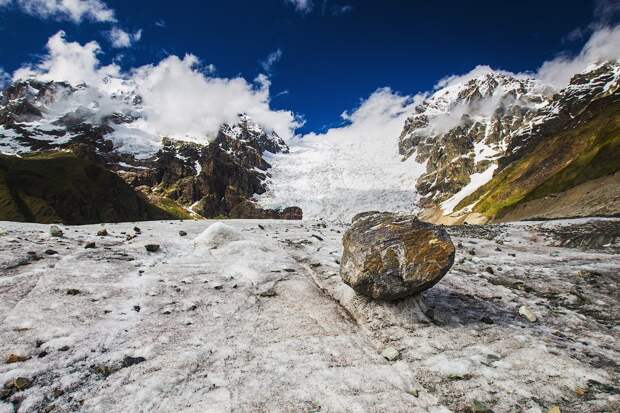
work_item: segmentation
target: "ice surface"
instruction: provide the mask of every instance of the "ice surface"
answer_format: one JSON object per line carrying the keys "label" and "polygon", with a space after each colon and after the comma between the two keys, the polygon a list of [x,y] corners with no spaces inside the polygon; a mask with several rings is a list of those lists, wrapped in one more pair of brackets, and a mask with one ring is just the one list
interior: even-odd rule
{"label": "ice surface", "polygon": [[204,247],[209,248],[218,248],[231,242],[243,240],[244,238],[240,232],[234,228],[221,222],[215,222],[208,227],[204,232],[194,239],[193,243],[196,248]]}
{"label": "ice surface", "polygon": [[403,163],[398,151],[398,131],[391,134],[387,130],[383,136],[379,137],[372,133],[354,133],[336,130],[325,135],[307,135],[302,139],[289,141],[290,153],[270,156],[266,159],[272,166],[268,189],[266,193],[258,197],[259,202],[266,208],[278,208],[295,205],[302,208],[305,218],[316,219],[326,216],[336,220],[349,221],[352,216],[360,212],[377,209],[410,212],[416,210],[417,195],[415,191],[415,182],[424,171],[424,166],[416,163],[413,157]]}
{"label": "ice surface", "polygon": [[[109,237],[95,236],[100,226],[63,226],[64,238],[50,238],[48,225],[0,222],[0,358],[15,354],[31,358],[24,362],[0,365],[0,387],[19,376],[33,379],[33,386],[0,402],[0,411],[40,412],[55,406],[56,411],[95,412],[128,411],[230,412],[234,411],[423,412],[467,411],[476,399],[498,412],[547,411],[551,405],[560,404],[563,412],[600,412],[617,410],[618,357],[617,296],[619,264],[617,242],[596,251],[557,247],[553,233],[566,231],[589,220],[450,228],[455,244],[461,243],[453,269],[440,283],[423,295],[423,302],[377,303],[356,295],[337,275],[344,226],[311,221],[300,222],[228,220],[224,221],[149,222],[106,225]],[[399,351],[400,359],[390,363],[380,355],[388,345]],[[517,312],[525,304],[540,316],[533,324]],[[123,364],[126,357],[142,357],[146,360],[134,365]],[[160,244],[160,252],[147,253],[145,244]],[[135,239],[126,240],[137,224],[141,230]],[[577,388],[588,388],[587,398],[576,395]],[[96,249],[83,249],[86,242],[96,242]],[[76,295],[66,294],[69,289],[80,290]]]}

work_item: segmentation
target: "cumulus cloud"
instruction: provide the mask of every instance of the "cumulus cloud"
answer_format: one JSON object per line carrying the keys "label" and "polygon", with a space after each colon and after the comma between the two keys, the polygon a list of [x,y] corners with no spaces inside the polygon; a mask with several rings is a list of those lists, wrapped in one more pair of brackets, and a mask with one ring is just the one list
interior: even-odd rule
{"label": "cumulus cloud", "polygon": [[102,66],[98,56],[102,53],[98,42],[92,41],[82,45],[77,42],[66,41],[64,31],[59,31],[49,39],[46,46],[47,52],[39,63],[27,65],[14,72],[13,76],[14,80],[34,77],[46,81],[52,80],[65,81],[75,85],[83,83],[96,87],[102,85],[106,77],[120,77],[120,68],[114,64]]}
{"label": "cumulus cloud", "polygon": [[269,54],[265,60],[261,62],[260,63],[265,72],[270,73],[272,68],[274,64],[281,60],[283,53],[281,49],[277,49],[277,50]]}
{"label": "cumulus cloud", "polygon": [[231,78],[221,78],[212,76],[215,66],[201,64],[198,58],[190,54],[183,57],[169,56],[158,63],[135,68],[124,72],[115,64],[103,65],[99,58],[102,52],[98,43],[93,41],[83,45],[65,40],[65,32],[59,31],[47,41],[47,52],[40,62],[22,67],[13,74],[14,80],[34,77],[43,80],[66,81],[74,85],[85,83],[103,94],[119,90],[135,92],[142,97],[145,122],[140,128],[157,136],[192,138],[198,141],[204,141],[209,137],[213,137],[223,123],[236,121],[239,114],[245,113],[266,129],[274,131],[286,139],[292,137],[294,132],[301,124],[292,112],[270,109],[270,81],[264,74],[250,82],[241,77]]}
{"label": "cumulus cloud", "polygon": [[238,114],[245,113],[258,123],[286,138],[290,138],[296,128],[301,126],[291,111],[278,111],[270,109],[270,83],[267,77],[261,76],[251,83],[240,77],[230,79],[206,76],[202,71],[198,70],[199,62],[195,56],[187,55],[183,58],[169,56],[156,65],[144,66],[133,71],[132,78],[136,84],[138,92],[144,99],[145,113],[153,132],[162,135],[197,137],[214,136],[223,122],[235,122]]}
{"label": "cumulus cloud", "polygon": [[115,25],[107,34],[113,48],[125,48],[129,47],[133,44],[141,40],[142,35],[142,31],[141,29],[133,33],[129,33],[120,28]]}
{"label": "cumulus cloud", "polygon": [[611,60],[618,60],[620,57],[620,26],[613,27],[603,27],[594,32],[579,53],[575,56],[561,55],[543,64],[536,73],[536,77],[546,84],[557,89],[561,88],[567,85],[572,77],[576,74],[587,70],[590,66]]}
{"label": "cumulus cloud", "polygon": [[49,18],[61,20],[69,20],[78,23],[84,20],[100,22],[112,22],[116,21],[114,11],[107,6],[103,1],[99,0],[0,0],[0,6],[15,5],[25,12],[31,15],[42,18]]}

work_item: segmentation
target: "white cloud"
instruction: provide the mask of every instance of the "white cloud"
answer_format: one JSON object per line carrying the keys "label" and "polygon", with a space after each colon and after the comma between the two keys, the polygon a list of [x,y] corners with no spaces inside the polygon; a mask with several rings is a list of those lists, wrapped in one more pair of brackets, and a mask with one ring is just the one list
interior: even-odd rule
{"label": "white cloud", "polygon": [[313,7],[313,1],[311,0],[284,0],[288,3],[292,4],[296,10],[303,13],[307,13],[311,11]]}
{"label": "white cloud", "polygon": [[353,10],[353,6],[349,5],[336,5],[332,7],[332,15],[337,16],[347,14],[352,12]]}
{"label": "white cloud", "polygon": [[111,43],[114,48],[125,48],[130,47],[133,43],[137,42],[141,39],[142,35],[142,30],[139,30],[133,33],[129,33],[120,28],[115,25],[107,34],[109,39]]}
{"label": "white cloud", "polygon": [[466,74],[448,76],[442,79],[435,85],[435,89],[445,88],[464,83],[472,79],[482,76],[487,73],[499,73],[518,78],[533,78],[539,80],[542,85],[558,90],[568,85],[572,77],[606,61],[615,61],[620,59],[620,25],[613,27],[600,27],[592,33],[580,52],[575,55],[561,54],[555,58],[544,62],[536,72],[515,73],[502,70],[494,69],[486,65],[479,65]]}
{"label": "white cloud", "polygon": [[69,20],[78,23],[84,20],[89,20],[99,22],[115,22],[114,10],[110,9],[103,1],[99,0],[0,0],[0,6],[5,6],[14,4],[26,13],[41,18],[49,18],[61,20]]}
{"label": "white cloud", "polygon": [[268,130],[273,130],[286,139],[291,137],[300,123],[292,112],[270,109],[270,80],[262,74],[252,83],[240,77],[228,79],[210,76],[216,68],[212,65],[202,65],[194,55],[187,55],[183,58],[170,56],[155,64],[139,67],[123,73],[116,64],[103,66],[98,58],[101,53],[99,44],[93,41],[83,45],[65,40],[65,33],[60,31],[47,40],[47,53],[39,63],[22,67],[13,74],[14,79],[34,77],[43,80],[66,81],[74,85],[84,83],[99,90],[102,95],[120,88],[125,91],[131,89],[143,98],[143,112],[147,121],[139,128],[156,136],[187,137],[202,141],[214,136],[223,122],[236,122],[238,114],[245,113]]}
{"label": "white cloud", "polygon": [[281,60],[283,53],[281,49],[277,49],[277,50],[269,54],[265,60],[261,62],[260,63],[265,72],[270,73],[272,68],[274,64]]}
{"label": "white cloud", "polygon": [[273,130],[286,139],[291,137],[295,129],[300,126],[293,113],[289,111],[275,111],[270,108],[270,81],[262,75],[253,84],[240,77],[230,79],[205,76],[202,71],[197,70],[200,61],[193,55],[187,55],[182,59],[176,56],[169,56],[156,65],[149,65],[136,69],[132,74],[132,79],[136,83],[138,92],[144,98],[145,114],[153,132],[162,135],[170,135],[179,137],[190,136],[202,139],[206,136],[214,136],[223,122],[235,122],[239,113],[245,113],[258,123],[269,129]]}
{"label": "white cloud", "polygon": [[575,56],[561,55],[543,64],[536,73],[536,77],[544,83],[557,89],[561,88],[567,85],[573,76],[586,70],[591,66],[606,61],[620,59],[620,26],[612,27],[604,27],[599,29],[593,33],[580,52]]}
{"label": "white cloud", "polygon": [[47,53],[39,63],[32,65],[27,65],[14,72],[13,79],[20,79],[34,77],[43,80],[52,80],[65,81],[75,85],[83,83],[96,87],[101,85],[105,77],[120,77],[119,67],[114,64],[102,66],[97,56],[102,52],[99,45],[95,40],[82,45],[76,42],[70,42],[66,40],[64,31],[59,31],[48,40],[46,47]]}
{"label": "white cloud", "polygon": [[319,8],[322,15],[338,16],[347,14],[353,12],[353,6],[348,4],[331,4],[332,0],[321,0],[317,2],[313,0],[284,0],[285,3],[293,5],[296,11],[302,14],[310,13],[315,7],[315,3],[320,4]]}

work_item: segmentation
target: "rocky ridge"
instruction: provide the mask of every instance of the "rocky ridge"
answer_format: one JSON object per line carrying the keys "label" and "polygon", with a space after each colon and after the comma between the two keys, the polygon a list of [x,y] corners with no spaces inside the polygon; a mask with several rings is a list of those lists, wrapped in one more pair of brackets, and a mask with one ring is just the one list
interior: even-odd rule
{"label": "rocky ridge", "polygon": [[[514,163],[532,155],[541,144],[553,147],[549,150],[560,156],[565,148],[552,140],[560,134],[590,122],[608,106],[618,101],[620,88],[620,65],[617,61],[600,64],[581,74],[574,76],[566,88],[556,92],[536,79],[493,71],[489,71],[471,79],[448,85],[438,90],[417,107],[414,114],[407,120],[400,138],[399,151],[404,158],[414,157],[417,161],[426,165],[426,173],[417,180],[416,189],[423,198],[421,203],[422,207],[440,209],[442,215],[463,211],[469,213],[482,194],[469,198],[466,203],[462,201]],[[601,177],[620,169],[620,163],[616,159]],[[479,211],[487,219],[494,219],[494,212]],[[577,156],[555,157],[569,163]],[[620,111],[615,107],[609,117],[617,118]],[[551,157],[545,167],[553,167],[554,161]],[[601,147],[583,148],[597,150]],[[526,193],[532,189],[529,184]]]}
{"label": "rocky ridge", "polygon": [[22,155],[41,152],[68,151],[118,175],[147,202],[177,217],[232,217],[301,219],[300,208],[287,208],[283,210],[264,210],[251,201],[252,196],[265,192],[270,164],[263,158],[265,153],[287,153],[289,147],[274,131],[266,131],[246,115],[240,114],[236,123],[222,125],[216,136],[207,144],[168,138],[144,137],[144,132],[130,127],[141,120],[141,98],[127,89],[103,97],[87,85],[72,86],[62,82],[42,82],[35,80],[17,81],[5,89],[0,97],[0,152],[9,155]]}

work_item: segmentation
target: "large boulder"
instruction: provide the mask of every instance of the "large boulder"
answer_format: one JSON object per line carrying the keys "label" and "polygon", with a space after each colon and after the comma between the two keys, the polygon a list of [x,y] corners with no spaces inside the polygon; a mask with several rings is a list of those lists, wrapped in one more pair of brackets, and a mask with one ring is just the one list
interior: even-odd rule
{"label": "large boulder", "polygon": [[448,272],[454,262],[455,248],[447,232],[443,228],[419,220],[414,216],[375,212],[368,212],[354,216],[352,224],[343,236],[343,253],[340,269],[340,275],[343,281],[359,293],[377,300],[396,300],[417,294],[432,287]]}

